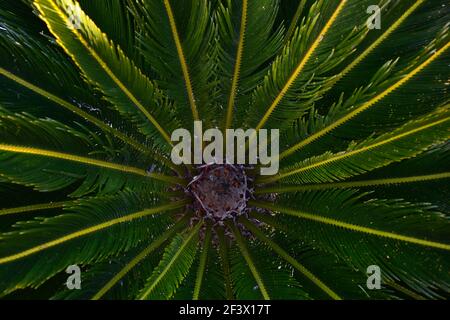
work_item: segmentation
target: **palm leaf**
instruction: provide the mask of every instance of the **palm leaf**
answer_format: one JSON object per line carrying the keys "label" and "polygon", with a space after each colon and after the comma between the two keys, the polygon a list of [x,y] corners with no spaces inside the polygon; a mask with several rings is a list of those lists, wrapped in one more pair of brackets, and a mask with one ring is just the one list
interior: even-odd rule
{"label": "palm leaf", "polygon": [[[140,169],[135,167],[103,160],[88,155],[94,151],[93,147],[101,138],[92,133],[79,131],[63,125],[55,121],[39,119],[25,115],[10,116],[0,117],[1,126],[0,133],[1,138],[0,153],[2,159],[0,169],[1,175],[11,181],[28,186],[32,186],[41,191],[51,191],[61,189],[81,180],[83,183],[73,195],[78,196],[91,192],[98,188],[102,189],[106,192],[113,192],[122,188],[125,182],[123,175],[131,175],[129,182],[139,183],[142,188],[142,182],[150,183],[150,177],[164,177],[157,173],[147,173],[145,169]],[[103,150],[103,157],[112,155],[114,148]],[[16,165],[21,163],[28,158],[27,167]],[[113,174],[105,174],[104,170],[114,172]],[[108,142],[102,142],[106,146]]]}
{"label": "palm leaf", "polygon": [[[309,299],[309,296],[302,289],[299,283],[290,276],[291,270],[287,268],[277,259],[270,258],[270,252],[259,243],[254,243],[247,249],[252,251],[251,261],[242,256],[238,251],[234,250],[232,255],[231,262],[233,281],[235,289],[236,299],[250,298],[255,299]],[[256,279],[255,272],[257,272],[259,279]]]}
{"label": "palm leaf", "polygon": [[220,41],[219,62],[220,68],[219,79],[222,92],[229,92],[220,103],[226,107],[225,122],[225,127],[229,129],[234,121],[234,112],[236,108],[237,118],[245,112],[250,101],[251,93],[259,83],[261,78],[268,69],[267,63],[280,49],[282,42],[282,29],[273,30],[278,7],[278,1],[260,1],[250,0],[248,1],[230,1],[219,7],[217,16]]}
{"label": "palm leaf", "polygon": [[[4,294],[16,289],[30,286],[37,287],[48,278],[72,264],[87,264],[106,259],[134,247],[148,235],[149,231],[155,233],[167,226],[168,221],[166,216],[153,217],[153,215],[182,207],[182,203],[175,203],[158,206],[153,196],[148,196],[137,195],[126,191],[115,196],[110,196],[88,200],[79,200],[76,204],[65,209],[68,213],[55,217],[43,219],[38,219],[22,223],[16,226],[19,230],[8,233],[2,234],[0,239],[2,256],[0,259],[1,289]],[[144,222],[155,218],[154,231],[150,231]],[[127,236],[130,231],[135,235],[131,238]],[[5,276],[14,270],[14,276]],[[64,225],[64,228],[54,229],[59,225]],[[153,207],[147,207],[153,201]],[[126,241],[117,241],[117,239],[126,239]],[[74,247],[79,249],[73,250],[69,249]],[[120,208],[127,208],[126,211]],[[83,255],[78,254],[83,251]]]}
{"label": "palm leaf", "polygon": [[[449,180],[450,113],[448,96],[449,26],[445,0],[182,0],[103,0],[23,0],[0,2],[0,294],[3,298],[100,299],[230,299],[446,299],[450,293]],[[170,161],[174,129],[186,128],[194,137],[194,151],[203,150],[197,119],[203,122],[202,129],[257,129],[237,148],[247,152],[257,137],[258,161],[264,162],[264,129],[279,129],[279,173],[267,177],[258,165],[213,164],[177,165]],[[67,267],[76,264],[82,269],[81,290],[70,290],[65,282]],[[381,268],[381,289],[371,291],[368,281],[369,265]],[[381,10],[381,29],[370,29],[368,7],[376,4]]]}
{"label": "palm leaf", "polygon": [[166,249],[162,259],[142,290],[139,295],[139,299],[166,299],[171,297],[187,274],[196,256],[197,244],[195,240],[198,235],[199,229],[203,223],[199,223],[185,235],[177,235]]}
{"label": "palm leaf", "polygon": [[[363,94],[358,92],[349,98],[349,103],[339,103],[342,108],[338,107],[331,109],[330,116],[321,121],[318,126],[312,125],[313,132],[308,132],[308,136],[281,153],[280,158],[284,159],[314,142],[312,147],[320,150],[321,144],[319,140],[332,135],[330,139],[322,143],[329,146],[338,141],[338,146],[350,136],[355,136],[355,130],[360,137],[380,130],[379,123],[383,123],[382,129],[386,131],[391,130],[419,115],[423,115],[436,109],[444,104],[448,104],[448,100],[442,93],[446,90],[444,82],[438,77],[431,78],[431,74],[436,74],[436,70],[440,69],[447,59],[445,53],[450,46],[448,40],[448,27],[444,27],[437,36],[435,40],[430,43],[414,57],[408,67],[400,69],[396,75],[390,77],[388,81],[384,81],[382,89]],[[421,102],[420,106],[425,106],[419,109],[417,104],[411,104],[410,97],[417,97],[416,101]],[[424,100],[424,92],[430,92],[429,96]],[[409,97],[403,100],[398,97]],[[361,123],[366,123],[362,128]],[[306,154],[312,151],[306,150]]]}
{"label": "palm leaf", "polygon": [[[126,57],[122,50],[112,43],[79,7],[79,5],[71,0],[39,0],[34,3],[39,10],[41,17],[55,36],[58,42],[72,58],[92,84],[99,88],[110,102],[125,116],[129,116],[136,122],[143,133],[156,138],[157,135],[162,136],[161,145],[171,143],[167,130],[162,127],[161,122],[170,127],[172,121],[168,104],[153,83]],[[81,29],[71,28],[70,15],[75,13],[81,22]]]}
{"label": "palm leaf", "polygon": [[[214,47],[211,42],[215,33],[215,28],[210,18],[210,6],[206,0],[185,2],[163,1],[154,0],[150,1],[139,1],[135,3],[130,3],[135,16],[139,17],[139,21],[138,40],[142,48],[142,54],[144,58],[158,76],[158,83],[176,103],[176,107],[178,118],[183,120],[184,128],[192,128],[192,120],[198,120],[208,116],[208,108],[210,103],[208,90],[210,86],[209,82],[213,71]],[[188,121],[184,115],[190,109],[191,116]]]}
{"label": "palm leaf", "polygon": [[[256,108],[249,113],[249,118],[254,121],[247,124],[258,129],[265,127],[280,127],[280,124],[289,125],[290,121],[302,116],[327,89],[327,84],[333,77],[321,77],[331,70],[350,54],[354,48],[361,40],[365,33],[355,29],[354,20],[354,14],[358,15],[356,1],[348,1],[317,1],[311,7],[307,16],[296,31],[293,37],[275,61],[270,72],[262,85],[257,88],[253,97]],[[332,28],[338,28],[345,39],[332,35]]]}
{"label": "palm leaf", "polygon": [[[450,244],[438,241],[447,238],[445,229],[448,221],[427,205],[414,205],[396,200],[360,200],[361,196],[357,196],[354,190],[331,190],[327,191],[313,191],[283,198],[284,202],[292,203],[292,208],[259,202],[254,202],[255,206],[271,209],[294,217],[278,217],[278,223],[291,226],[289,230],[302,230],[302,232],[289,232],[290,237],[300,238],[312,245],[335,255],[353,267],[362,270],[373,264],[380,266],[386,278],[395,282],[399,278],[416,291],[428,297],[437,297],[436,288],[440,288],[444,291],[448,290],[446,284],[440,281],[441,275],[438,270],[448,268],[448,255],[439,254],[441,250],[446,251],[450,250]],[[333,199],[331,204],[325,199]],[[430,234],[430,227],[434,231]],[[433,260],[433,266],[429,265]]]}
{"label": "palm leaf", "polygon": [[399,128],[389,133],[384,134],[376,138],[370,138],[358,144],[353,144],[344,152],[337,154],[328,153],[321,156],[308,159],[296,166],[284,170],[277,176],[260,179],[260,181],[267,183],[294,176],[294,181],[309,182],[327,182],[335,180],[339,180],[384,166],[393,162],[412,157],[422,152],[434,144],[448,140],[449,125],[450,115],[448,106],[444,106],[433,113],[426,116],[410,122]]}

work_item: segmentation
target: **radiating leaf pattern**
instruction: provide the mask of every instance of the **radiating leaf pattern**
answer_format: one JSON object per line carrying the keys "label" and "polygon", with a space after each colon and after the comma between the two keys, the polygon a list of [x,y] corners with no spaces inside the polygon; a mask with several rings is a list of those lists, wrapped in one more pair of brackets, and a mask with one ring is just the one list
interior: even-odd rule
{"label": "radiating leaf pattern", "polygon": [[[26,298],[31,289],[42,298],[65,299],[443,299],[450,297],[450,98],[450,48],[448,3],[444,0],[305,0],[295,1],[273,0],[21,0],[0,2],[0,250],[0,297]],[[212,219],[202,201],[214,202],[192,191],[206,166],[175,165],[170,159],[172,131],[181,127],[192,131],[195,120],[201,120],[206,128],[280,129],[280,171],[273,176],[262,176],[254,168],[241,169],[248,187],[245,208],[218,220]],[[82,268],[82,290],[69,290],[59,281],[70,264]],[[381,8],[382,30],[367,29],[367,6],[376,4]],[[378,265],[382,272],[381,290],[367,289],[367,266]],[[221,188],[225,200],[230,186],[208,183],[209,188]]]}

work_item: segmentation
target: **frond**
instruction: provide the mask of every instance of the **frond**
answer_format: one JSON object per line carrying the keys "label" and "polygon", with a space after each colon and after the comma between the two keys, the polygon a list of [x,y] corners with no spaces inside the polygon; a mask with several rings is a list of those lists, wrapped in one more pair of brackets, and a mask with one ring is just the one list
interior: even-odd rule
{"label": "frond", "polygon": [[[165,228],[170,221],[168,215],[156,215],[160,213],[180,208],[183,204],[175,203],[168,205],[159,205],[153,195],[139,195],[128,191],[112,196],[99,197],[88,200],[79,200],[73,205],[65,208],[66,213],[56,217],[37,219],[17,224],[16,231],[5,233],[0,236],[0,243],[2,255],[0,259],[0,283],[1,291],[5,294],[14,290],[31,286],[36,288],[51,276],[73,264],[85,265],[106,259],[124,252],[137,245],[150,234],[157,234]],[[153,226],[151,231],[149,225]]]}
{"label": "frond", "polygon": [[[226,296],[224,289],[224,280],[217,250],[210,245],[206,256],[207,256],[200,289],[198,292],[198,300],[224,300]],[[198,282],[198,276],[201,269],[201,257],[197,256],[192,265],[191,270],[192,270],[183,281],[173,297],[174,300],[188,300],[192,299],[195,300],[196,289]],[[197,269],[197,273],[193,271]]]}
{"label": "frond", "polygon": [[[56,38],[58,43],[79,67],[90,82],[101,91],[106,99],[123,115],[132,118],[142,132],[158,141],[161,146],[171,143],[167,128],[174,128],[168,103],[155,86],[125,55],[122,50],[107,38],[88,16],[84,14],[79,5],[71,0],[36,0],[35,4],[48,27]],[[79,28],[71,27],[70,14],[76,14],[81,23]],[[166,128],[161,127],[163,122]]]}
{"label": "frond", "polygon": [[[279,299],[309,299],[309,295],[305,293],[300,285],[294,278],[290,276],[291,270],[280,261],[271,256],[270,252],[262,245],[256,242],[249,245],[248,249],[251,253],[251,266],[249,260],[242,255],[236,250],[232,250],[231,266],[236,298],[239,299]],[[260,280],[255,280],[255,269],[258,273]],[[261,284],[264,284],[264,289],[261,289]],[[263,294],[263,290],[268,291]]]}
{"label": "frond", "polygon": [[298,270],[304,277],[311,281],[325,293],[330,297],[336,300],[341,300],[340,296],[338,295],[324,283],[307,269],[292,257],[266,235],[259,229],[247,219],[240,219],[241,222],[261,241],[270,249],[274,251],[279,255],[291,266]]}
{"label": "frond", "polygon": [[394,129],[418,116],[424,115],[448,103],[445,93],[447,89],[445,84],[445,80],[439,76],[439,71],[446,65],[449,56],[445,54],[450,47],[448,25],[438,32],[434,39],[412,57],[407,65],[402,67],[397,63],[398,70],[388,78],[383,73],[388,72],[391,67],[388,63],[376,72],[373,78],[375,86],[368,85],[372,88],[358,89],[349,97],[349,101],[345,102],[340,101],[329,111],[329,115],[313,124],[308,124],[310,130],[305,137],[281,153],[280,158],[283,159],[301,150],[306,155],[319,152],[326,146],[326,148],[340,147],[350,139],[363,138],[375,132],[386,132]]}
{"label": "frond", "polygon": [[[177,118],[181,120],[184,128],[191,129],[193,125],[192,121],[205,118],[205,120],[211,119],[207,109],[211,106],[209,90],[214,68],[213,61],[216,54],[213,42],[216,33],[215,27],[210,18],[211,12],[210,4],[206,0],[196,1],[161,1],[157,0],[141,1],[129,4],[138,20],[139,27],[137,31],[142,55],[155,74],[159,85],[175,103]],[[191,110],[191,116],[186,118],[186,111]]]}
{"label": "frond", "polygon": [[218,233],[218,249],[223,276],[224,280],[225,294],[227,300],[231,300],[234,299],[233,285],[231,276],[230,257],[229,252],[230,254],[230,249],[229,245],[228,240],[225,236],[223,228],[219,228]]}
{"label": "frond", "polygon": [[[450,161],[449,36],[447,0],[68,0],[0,0],[0,298],[31,298],[109,300],[206,300],[415,299],[446,299],[450,292]],[[226,164],[209,163],[208,157],[192,165],[178,165],[171,160],[178,151],[188,158],[198,151],[220,157],[218,148],[227,153]],[[71,290],[69,283],[79,275],[69,273],[72,265],[81,267],[81,290]],[[372,291],[370,266],[380,267],[381,288]],[[234,158],[230,158],[229,132],[225,129],[235,129]],[[278,129],[280,139],[265,140],[266,129]],[[278,172],[270,175],[260,170],[267,159]],[[236,151],[245,151],[244,165],[235,163]],[[202,121],[201,137],[198,128],[193,121]],[[375,22],[380,8],[381,28]]]}
{"label": "frond", "polygon": [[[355,27],[354,20],[361,17],[361,11],[356,9],[357,1],[348,1],[317,1],[311,7],[307,16],[302,21],[291,40],[283,49],[282,53],[275,59],[270,71],[266,76],[263,83],[255,90],[253,98],[253,109],[249,112],[248,116],[251,121],[246,125],[259,129],[264,127],[271,128],[276,128],[288,126],[291,121],[300,117],[322,96],[333,77],[324,76],[333,69],[345,59],[362,39],[367,32],[363,29],[359,30]],[[339,36],[332,31],[339,30]]]}
{"label": "frond", "polygon": [[279,1],[262,1],[250,0],[248,1],[228,1],[224,4],[220,5],[217,14],[217,20],[220,50],[218,55],[220,68],[218,73],[220,90],[223,94],[223,98],[218,103],[223,105],[224,111],[225,127],[231,128],[236,119],[240,119],[247,110],[251,101],[251,93],[261,81],[264,75],[269,70],[268,61],[279,52],[282,44],[283,29],[274,27],[275,19],[278,11]]}
{"label": "frond", "polygon": [[[118,45],[131,60],[138,64],[139,53],[136,49],[135,27],[135,20],[129,11],[125,1],[106,0],[101,2],[86,0],[79,0],[80,6],[93,21],[112,41]],[[110,18],[114,16],[114,20]]]}
{"label": "frond", "polygon": [[[367,74],[372,74],[376,72],[376,68],[387,60],[394,59],[401,57],[402,65],[406,67],[409,63],[408,60],[414,56],[416,52],[420,51],[424,46],[435,38],[437,32],[448,23],[445,14],[442,10],[445,0],[427,1],[423,0],[411,1],[386,1],[382,7],[382,26],[381,30],[370,30],[367,36],[352,56],[347,59],[347,63],[345,67],[336,79],[336,83],[329,93],[329,96],[336,96],[350,88],[355,87],[361,79],[365,79]],[[404,41],[412,38],[416,41]],[[417,26],[420,21],[420,27]]]}
{"label": "frond", "polygon": [[393,281],[400,279],[415,291],[428,297],[437,297],[438,287],[445,291],[449,289],[445,283],[439,270],[448,269],[449,260],[445,252],[450,250],[450,245],[439,240],[448,241],[448,220],[428,205],[407,203],[400,200],[379,200],[373,199],[365,200],[354,190],[329,190],[327,191],[314,191],[286,196],[279,200],[284,205],[269,205],[258,202],[253,203],[258,207],[269,208],[284,215],[277,215],[277,223],[290,227],[283,230],[293,238],[319,248],[334,255],[343,262],[359,270],[364,270],[370,265],[379,265],[386,279]]}
{"label": "frond", "polygon": [[[107,139],[98,136],[89,131],[73,129],[53,120],[45,119],[39,119],[26,115],[2,115],[0,119],[1,126],[0,131],[1,142],[0,147],[0,155],[2,159],[0,166],[0,174],[9,181],[36,188],[41,191],[52,191],[64,188],[77,182],[83,182],[72,195],[79,196],[98,190],[105,192],[114,192],[126,186],[132,187],[155,186],[152,177],[164,177],[157,173],[147,173],[145,169],[141,169],[125,164],[133,160],[133,155],[120,159],[119,163],[110,160],[117,157],[115,152],[119,148],[110,145]],[[105,147],[104,151],[97,150],[94,145],[100,141]]]}
{"label": "frond", "polygon": [[184,234],[177,235],[166,249],[163,257],[151,276],[147,281],[145,287],[139,292],[139,300],[150,299],[168,299],[174,294],[182,280],[186,277],[196,256],[198,233],[202,223],[198,223],[196,226]]}
{"label": "frond", "polygon": [[363,173],[389,164],[398,161],[412,157],[426,150],[434,144],[445,142],[449,139],[450,113],[448,106],[444,106],[433,113],[410,122],[395,130],[375,138],[370,138],[360,143],[352,143],[345,152],[334,154],[328,152],[321,156],[310,158],[293,167],[283,170],[276,176],[260,179],[260,182],[271,182],[283,179],[290,182],[327,182],[339,180]]}
{"label": "frond", "polygon": [[212,233],[211,226],[208,226],[204,239],[200,257],[197,273],[195,283],[194,291],[193,296],[193,300],[198,300],[199,297],[202,284],[205,275],[206,263],[207,265],[208,254],[212,237]]}
{"label": "frond", "polygon": [[144,284],[143,277],[150,276],[152,271],[157,265],[162,255],[162,250],[160,249],[146,257],[139,264],[139,268],[133,268],[124,275],[110,288],[105,292],[103,292],[105,287],[122,271],[125,266],[143,250],[145,250],[146,244],[141,244],[125,253],[111,259],[96,263],[91,267],[84,267],[88,270],[83,270],[82,277],[81,290],[73,290],[65,289],[58,292],[50,298],[53,300],[85,300],[96,299],[99,293],[104,294],[100,297],[105,300],[129,300],[134,298]]}

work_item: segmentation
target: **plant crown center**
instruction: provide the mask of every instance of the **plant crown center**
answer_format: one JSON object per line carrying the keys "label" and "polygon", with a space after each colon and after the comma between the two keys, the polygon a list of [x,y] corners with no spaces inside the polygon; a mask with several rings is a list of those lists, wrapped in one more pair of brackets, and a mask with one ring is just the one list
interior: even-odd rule
{"label": "plant crown center", "polygon": [[188,190],[192,195],[194,202],[194,210],[199,213],[207,219],[211,219],[214,224],[218,223],[222,225],[224,220],[229,219],[233,219],[247,212],[247,202],[250,196],[249,181],[245,173],[244,166],[227,164],[211,164],[198,167],[199,174],[193,178],[189,185]]}

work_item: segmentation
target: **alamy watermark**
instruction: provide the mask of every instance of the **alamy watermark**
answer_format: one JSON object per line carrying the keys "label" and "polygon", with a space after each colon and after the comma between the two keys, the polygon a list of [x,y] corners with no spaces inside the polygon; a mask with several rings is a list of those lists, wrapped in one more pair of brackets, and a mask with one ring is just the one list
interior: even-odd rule
{"label": "alamy watermark", "polygon": [[377,30],[381,29],[381,8],[377,5],[370,5],[367,9],[367,13],[372,15],[367,19],[367,26],[369,30],[377,29]]}
{"label": "alamy watermark", "polygon": [[66,287],[70,290],[80,290],[81,288],[81,270],[79,266],[77,265],[71,265],[67,267],[66,272],[66,273],[71,274],[67,279],[66,282]]}
{"label": "alamy watermark", "polygon": [[368,266],[366,271],[368,276],[366,283],[367,288],[370,290],[377,290],[381,289],[381,270],[379,266],[377,265],[372,265]]}
{"label": "alamy watermark", "polygon": [[79,5],[70,5],[68,9],[69,15],[68,23],[69,29],[81,29],[81,17],[82,11]]}
{"label": "alamy watermark", "polygon": [[[269,138],[267,129],[249,129],[244,131],[243,129],[226,129],[224,138],[222,131],[216,128],[209,129],[203,132],[202,121],[195,121],[194,124],[193,138],[187,129],[177,129],[172,133],[171,138],[172,142],[180,142],[173,147],[171,154],[172,161],[176,164],[223,164],[260,165],[260,171],[261,175],[273,175],[278,173],[279,167],[279,129],[271,129]],[[267,152],[270,148],[270,154]]]}

